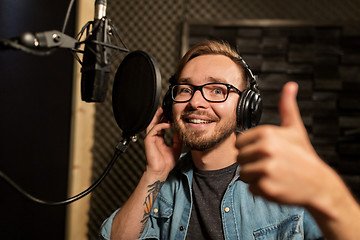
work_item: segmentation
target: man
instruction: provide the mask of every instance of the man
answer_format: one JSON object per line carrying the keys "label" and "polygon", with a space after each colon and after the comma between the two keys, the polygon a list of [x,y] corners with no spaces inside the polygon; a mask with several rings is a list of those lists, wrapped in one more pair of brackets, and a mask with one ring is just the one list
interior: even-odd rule
{"label": "man", "polygon": [[[282,120],[282,126],[262,126],[237,134],[237,105],[242,93],[249,86],[248,77],[237,53],[224,43],[212,41],[205,41],[190,49],[180,62],[169,91],[173,101],[170,116],[172,123],[164,121],[163,108],[159,109],[147,129],[147,135],[144,142],[147,161],[146,169],[135,190],[123,207],[103,223],[100,236],[104,239],[206,239],[317,239],[323,237],[308,211],[314,216],[325,236],[331,239],[346,239],[357,238],[351,230],[356,229],[360,208],[337,175],[319,159],[309,142],[296,105],[297,84],[288,83],[283,90],[279,108]],[[173,125],[175,129],[173,145],[168,147],[163,140],[163,131]],[[327,181],[338,189],[338,193],[326,196],[333,191]],[[190,151],[181,155],[181,150],[185,145]],[[290,206],[296,205],[307,207],[307,211],[300,207]],[[349,220],[342,214],[349,214]],[[341,194],[346,200],[340,199]]]}

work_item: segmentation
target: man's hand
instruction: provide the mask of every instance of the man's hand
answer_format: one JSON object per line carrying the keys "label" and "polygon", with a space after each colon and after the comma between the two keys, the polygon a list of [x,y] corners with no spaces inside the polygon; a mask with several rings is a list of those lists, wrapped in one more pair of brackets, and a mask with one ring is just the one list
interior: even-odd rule
{"label": "man's hand", "polygon": [[145,145],[145,149],[147,162],[147,167],[146,171],[161,176],[167,176],[174,167],[180,155],[181,151],[181,143],[178,136],[176,132],[174,134],[172,147],[167,146],[164,140],[164,130],[171,127],[171,123],[162,122],[163,113],[163,109],[159,108],[155,114],[153,119],[149,125],[146,130],[147,135],[144,141]]}
{"label": "man's hand", "polygon": [[241,166],[240,179],[249,184],[249,188],[252,193],[278,203],[297,205],[306,207],[315,219],[327,239],[360,239],[359,223],[360,215],[360,207],[338,174],[320,159],[310,143],[297,106],[296,97],[298,87],[297,83],[289,82],[283,88],[279,105],[279,110],[281,118],[281,126],[261,126],[248,130],[237,138],[236,146],[239,150],[238,161]]}
{"label": "man's hand", "polygon": [[338,194],[332,190],[342,182],[336,173],[319,158],[311,144],[301,118],[296,100],[298,85],[293,82],[289,82],[283,88],[279,105],[279,110],[281,118],[281,126],[260,126],[249,130],[238,136],[236,146],[239,150],[238,161],[241,166],[240,179],[249,184],[250,191],[254,194],[279,203],[306,206],[319,204],[329,198],[329,194]]}
{"label": "man's hand", "polygon": [[162,185],[166,179],[169,173],[174,167],[179,157],[181,150],[181,143],[175,133],[174,138],[174,142],[172,147],[166,146],[163,135],[164,130],[170,128],[172,124],[166,123],[161,121],[163,114],[162,108],[159,108],[153,118],[146,131],[147,135],[144,141],[147,161],[147,165],[146,170],[142,176],[136,188],[129,198],[115,216],[112,224],[111,235],[111,239],[137,239],[142,233],[150,215],[153,205]]}

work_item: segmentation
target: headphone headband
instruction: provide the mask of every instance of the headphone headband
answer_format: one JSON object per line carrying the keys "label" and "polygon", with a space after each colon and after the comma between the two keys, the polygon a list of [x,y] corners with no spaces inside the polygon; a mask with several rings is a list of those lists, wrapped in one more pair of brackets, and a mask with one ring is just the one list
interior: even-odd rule
{"label": "headphone headband", "polygon": [[257,77],[252,72],[249,66],[243,58],[242,58],[239,54],[238,59],[241,63],[247,75],[250,79],[249,81],[250,87],[250,89],[258,93],[260,92],[258,88]]}

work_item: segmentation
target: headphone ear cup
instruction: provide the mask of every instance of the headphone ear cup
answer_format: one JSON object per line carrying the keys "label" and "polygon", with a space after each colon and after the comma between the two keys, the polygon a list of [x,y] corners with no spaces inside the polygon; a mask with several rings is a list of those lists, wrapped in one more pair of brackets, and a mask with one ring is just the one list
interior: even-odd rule
{"label": "headphone ear cup", "polygon": [[242,93],[238,102],[237,111],[237,124],[238,130],[243,131],[249,129],[249,128],[257,126],[260,120],[262,111],[262,100],[260,94],[250,89],[245,89]]}
{"label": "headphone ear cup", "polygon": [[260,94],[255,92],[255,93],[252,100],[251,109],[251,127],[254,127],[258,125],[261,119],[262,112],[263,106],[262,99],[260,95]]}
{"label": "headphone ear cup", "polygon": [[173,101],[171,95],[170,90],[168,90],[165,95],[163,101],[162,105],[163,111],[163,113],[166,119],[170,122],[172,122],[172,107]]}
{"label": "headphone ear cup", "polygon": [[239,99],[237,107],[237,126],[240,131],[246,130],[248,127],[247,120],[248,122],[247,111],[247,107],[249,103],[249,95],[251,95],[251,90],[249,89],[247,89],[243,91]]}

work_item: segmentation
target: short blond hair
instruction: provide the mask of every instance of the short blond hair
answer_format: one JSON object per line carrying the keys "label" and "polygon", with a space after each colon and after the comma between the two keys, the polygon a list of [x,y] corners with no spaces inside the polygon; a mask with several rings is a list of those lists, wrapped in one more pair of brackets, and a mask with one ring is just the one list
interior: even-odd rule
{"label": "short blond hair", "polygon": [[244,88],[248,88],[250,84],[249,83],[249,78],[245,72],[245,70],[241,58],[238,53],[235,49],[231,47],[229,43],[222,41],[210,40],[206,40],[195,45],[187,51],[187,52],[181,59],[178,64],[176,71],[174,75],[170,80],[170,84],[175,84],[179,78],[183,69],[188,62],[192,59],[199,56],[204,55],[223,55],[228,57],[235,63],[239,66],[242,71],[243,75],[243,79],[246,80],[241,84]]}

